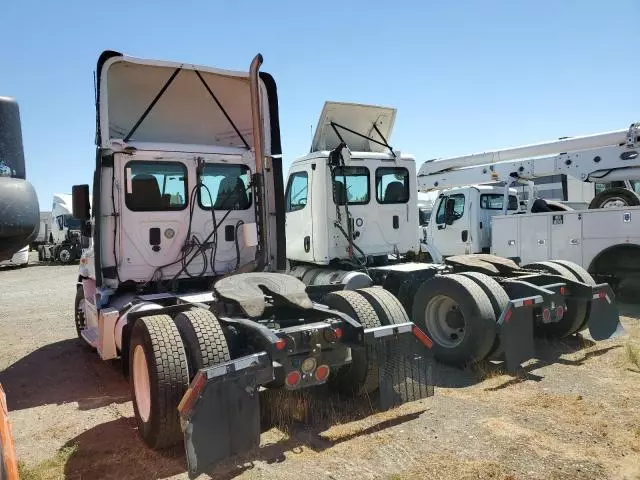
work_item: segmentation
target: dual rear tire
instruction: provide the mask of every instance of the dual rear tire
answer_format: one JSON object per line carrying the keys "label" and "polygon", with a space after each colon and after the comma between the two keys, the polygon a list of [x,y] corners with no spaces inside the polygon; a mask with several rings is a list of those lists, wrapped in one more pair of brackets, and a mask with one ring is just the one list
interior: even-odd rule
{"label": "dual rear tire", "polygon": [[131,393],[136,421],[143,440],[152,448],[161,449],[173,446],[182,441],[182,433],[177,408],[191,381],[199,369],[222,363],[230,359],[228,346],[219,322],[212,312],[202,309],[196,309],[178,313],[174,319],[165,314],[142,317],[135,323],[131,335],[129,354],[129,369],[131,380]]}

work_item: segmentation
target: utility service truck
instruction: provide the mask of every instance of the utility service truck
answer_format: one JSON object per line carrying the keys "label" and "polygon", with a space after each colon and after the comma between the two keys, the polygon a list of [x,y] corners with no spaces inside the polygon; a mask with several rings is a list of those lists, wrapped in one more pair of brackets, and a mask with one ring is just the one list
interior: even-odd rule
{"label": "utility service truck", "polygon": [[[610,286],[605,283],[597,284],[575,264],[561,261],[521,268],[509,259],[466,251],[429,263],[410,262],[418,247],[415,222],[418,217],[415,158],[392,149],[389,141],[396,114],[394,109],[374,106],[327,102],[322,111],[309,154],[294,161],[289,171],[285,195],[287,256],[289,272],[310,286],[334,283],[351,289],[376,284],[399,298],[409,316],[432,339],[435,358],[454,364],[465,364],[489,358],[505,358],[508,370],[516,368],[522,361],[534,357],[533,333],[563,338],[587,327],[595,339],[610,338],[620,327],[618,313]],[[455,198],[449,198],[428,222],[428,228],[450,235],[454,241],[470,242],[471,227],[458,228],[462,212]],[[494,196],[480,199],[480,192],[473,202],[487,201],[493,206]],[[473,225],[490,221],[474,214]]]}
{"label": "utility service truck", "polygon": [[[34,187],[26,179],[24,153],[19,108],[14,98],[0,97],[0,261],[10,261],[15,254],[24,250],[24,246],[33,240],[37,234],[39,203]],[[5,393],[0,383],[0,480],[19,480],[17,459],[8,412]]]}
{"label": "utility service truck", "polygon": [[286,259],[280,135],[276,83],[270,75],[259,70],[263,57],[255,56],[248,73],[130,57],[108,50],[100,56],[97,66],[97,149],[91,208],[88,185],[73,186],[73,214],[82,221],[83,233],[94,236],[91,246],[82,253],[75,306],[75,321],[79,337],[95,349],[103,361],[119,357],[130,379],[135,416],[141,438],[154,449],[184,441],[189,472],[193,477],[227,456],[248,450],[259,443],[259,388],[303,389],[327,383],[345,394],[365,395],[377,393],[381,409],[434,393],[429,378],[430,339],[398,309],[399,301],[380,289],[344,290],[330,285],[311,288],[284,272]]}
{"label": "utility service truck", "polygon": [[584,182],[591,182],[599,185],[598,192],[589,204],[589,209],[640,205],[640,182],[640,159],[637,154],[640,147],[640,123],[634,123],[627,129],[586,136],[564,138],[559,140],[532,145],[522,146],[450,158],[428,160],[422,164],[418,173],[418,190],[425,191],[463,185],[498,182],[528,181],[560,175],[566,175]]}
{"label": "utility service truck", "polygon": [[[634,124],[629,129],[608,133],[455,158],[424,162],[418,175],[418,190],[425,192],[438,192],[439,198],[434,207],[436,221],[424,230],[422,249],[436,262],[448,255],[485,252],[514,259],[523,264],[543,262],[556,258],[580,265],[582,276],[587,271],[599,281],[607,281],[615,287],[627,286],[640,276],[640,225],[636,218],[640,213],[640,202],[634,189],[640,172],[638,124]],[[533,180],[552,174],[565,173],[589,182],[607,182],[591,202],[588,209],[575,210],[564,203],[537,198]],[[479,184],[496,182],[512,186],[525,185],[529,192],[528,201],[524,202],[512,187],[507,203],[505,186]],[[443,221],[448,200],[453,201],[456,217],[450,226]],[[624,181],[624,186],[604,187]],[[548,157],[540,156],[560,151],[564,152]]]}
{"label": "utility service truck", "polygon": [[87,246],[86,238],[83,239],[81,232],[81,222],[72,215],[72,195],[59,193],[53,195],[52,208],[51,213],[48,217],[48,224],[45,230],[47,236],[44,242],[37,245],[38,257],[39,261],[53,261],[68,264],[78,260],[80,258],[83,248]]}

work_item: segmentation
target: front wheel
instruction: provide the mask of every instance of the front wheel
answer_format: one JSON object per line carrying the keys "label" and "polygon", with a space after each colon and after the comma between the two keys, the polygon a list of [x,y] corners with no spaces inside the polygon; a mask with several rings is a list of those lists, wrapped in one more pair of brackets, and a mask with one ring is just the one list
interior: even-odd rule
{"label": "front wheel", "polygon": [[86,328],[86,320],[84,308],[84,303],[85,301],[83,287],[79,285],[77,288],[74,307],[75,315],[75,324],[77,336],[82,339],[81,335],[81,331]]}
{"label": "front wheel", "polygon": [[63,264],[69,264],[73,261],[74,257],[71,249],[67,247],[63,247],[59,249],[58,254],[58,260]]}
{"label": "front wheel", "polygon": [[189,372],[186,354],[177,328],[169,315],[153,315],[139,319],[135,324],[131,336],[129,359],[129,370],[131,377],[131,393],[133,400],[134,412],[140,435],[149,446],[156,449],[166,448],[182,442],[182,434],[177,408],[189,384]]}

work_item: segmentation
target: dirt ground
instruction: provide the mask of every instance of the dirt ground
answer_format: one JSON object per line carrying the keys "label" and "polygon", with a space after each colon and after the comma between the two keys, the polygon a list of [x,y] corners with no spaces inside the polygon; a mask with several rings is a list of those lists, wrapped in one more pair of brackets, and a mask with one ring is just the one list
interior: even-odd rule
{"label": "dirt ground", "polygon": [[[436,395],[393,411],[364,416],[362,412],[344,411],[332,414],[330,419],[308,427],[294,422],[295,413],[282,429],[272,428],[263,432],[260,448],[245,457],[228,460],[211,475],[217,479],[401,479],[640,479],[640,305],[620,304],[627,336],[596,344],[585,338],[538,345],[540,360],[528,363],[520,379],[504,375],[492,363],[472,372],[436,367]],[[19,270],[0,269],[0,380],[6,391],[23,479],[187,479],[186,464],[181,448],[161,455],[145,447],[137,435],[128,388],[117,361],[105,363],[76,340],[73,319],[73,303],[77,266],[32,265]],[[276,406],[282,413],[284,402]]]}

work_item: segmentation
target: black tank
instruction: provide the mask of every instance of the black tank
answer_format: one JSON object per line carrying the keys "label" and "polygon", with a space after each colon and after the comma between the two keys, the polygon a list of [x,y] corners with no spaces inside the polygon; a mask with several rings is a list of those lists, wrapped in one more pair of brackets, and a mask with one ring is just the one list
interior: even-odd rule
{"label": "black tank", "polygon": [[0,97],[0,261],[8,259],[15,253],[34,239],[38,233],[39,223],[39,205],[35,190],[31,184],[26,181],[25,164],[19,109],[17,102],[12,98]]}

